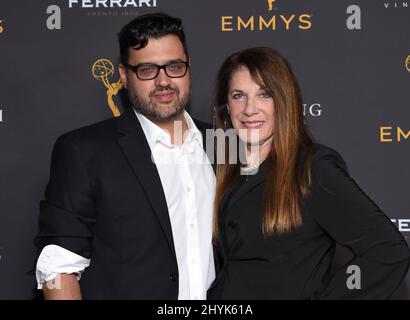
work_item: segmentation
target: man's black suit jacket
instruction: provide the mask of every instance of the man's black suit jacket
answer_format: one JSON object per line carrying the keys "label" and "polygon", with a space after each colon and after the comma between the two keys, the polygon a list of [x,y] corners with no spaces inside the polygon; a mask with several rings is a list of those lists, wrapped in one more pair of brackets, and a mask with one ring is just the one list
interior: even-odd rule
{"label": "man's black suit jacket", "polygon": [[[34,240],[39,251],[46,245],[55,244],[87,258],[91,258],[90,266],[83,275],[80,282],[83,299],[178,299],[178,269],[170,221],[166,201],[157,169],[151,158],[151,152],[143,131],[133,110],[129,110],[119,117],[111,119],[67,133],[58,138],[53,151],[50,178],[45,195],[45,200],[40,202],[39,236]],[[203,135],[208,126],[201,122],[194,121]]]}

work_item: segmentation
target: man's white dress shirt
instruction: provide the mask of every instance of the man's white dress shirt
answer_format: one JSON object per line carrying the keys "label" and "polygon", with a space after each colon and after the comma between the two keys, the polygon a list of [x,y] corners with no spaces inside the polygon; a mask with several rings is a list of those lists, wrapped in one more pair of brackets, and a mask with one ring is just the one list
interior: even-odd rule
{"label": "man's white dress shirt", "polygon": [[[188,113],[184,111],[184,117],[188,126],[188,131],[181,145],[172,144],[169,134],[144,116],[135,111],[152,153],[152,159],[155,163],[159,174],[166,200],[171,224],[179,274],[179,300],[194,299],[206,299],[206,292],[215,277],[214,263],[212,245],[212,226],[215,189],[215,177],[210,163],[203,148],[202,134],[197,128]],[[39,290],[44,282],[52,280],[60,273],[76,273],[79,280],[83,271],[93,262],[57,245],[49,245],[44,247],[37,261],[36,276]]]}

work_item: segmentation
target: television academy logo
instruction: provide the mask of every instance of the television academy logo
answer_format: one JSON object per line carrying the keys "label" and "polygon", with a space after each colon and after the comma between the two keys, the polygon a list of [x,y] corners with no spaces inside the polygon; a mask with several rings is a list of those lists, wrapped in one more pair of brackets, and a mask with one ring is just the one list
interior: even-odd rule
{"label": "television academy logo", "polygon": [[361,25],[361,8],[357,5],[349,5],[346,10],[346,13],[348,16],[346,20],[346,26],[348,30],[361,30],[362,26]]}
{"label": "television academy logo", "polygon": [[276,2],[276,0],[267,0],[268,2],[268,11],[272,11],[274,7],[274,5]]}
{"label": "television academy logo", "polygon": [[46,27],[50,30],[61,30],[61,10],[59,6],[55,5],[52,5],[48,6],[46,11],[49,16],[47,18],[46,23]]}
{"label": "television academy logo", "polygon": [[[286,14],[255,15],[247,16],[225,15],[221,16],[221,32],[259,31],[272,30],[270,31],[281,30],[288,31],[292,29],[300,30],[304,31],[312,28],[312,14],[306,13],[300,14]],[[268,12],[272,12],[273,9],[277,10],[277,5],[278,1],[266,0],[262,0],[266,3]],[[256,3],[252,0],[252,4]]]}
{"label": "television academy logo", "polygon": [[4,30],[4,24],[3,26],[4,20],[0,19],[0,34],[2,34]]}
{"label": "television academy logo", "polygon": [[408,55],[405,61],[405,66],[407,71],[410,72],[410,55]]}

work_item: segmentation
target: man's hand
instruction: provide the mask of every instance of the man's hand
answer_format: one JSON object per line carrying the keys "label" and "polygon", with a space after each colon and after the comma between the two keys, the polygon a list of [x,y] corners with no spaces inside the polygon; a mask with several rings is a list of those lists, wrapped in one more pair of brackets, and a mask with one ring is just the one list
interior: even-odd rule
{"label": "man's hand", "polygon": [[80,286],[76,274],[59,274],[56,278],[43,284],[43,288],[44,298],[47,300],[82,300]]}

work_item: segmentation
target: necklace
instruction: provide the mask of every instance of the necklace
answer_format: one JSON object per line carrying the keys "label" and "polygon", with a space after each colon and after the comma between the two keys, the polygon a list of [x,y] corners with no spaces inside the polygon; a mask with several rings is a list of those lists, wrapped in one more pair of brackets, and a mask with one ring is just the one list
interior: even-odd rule
{"label": "necklace", "polygon": [[258,171],[260,164],[256,165],[258,166],[248,167],[241,168],[241,172],[240,173],[241,175],[245,175],[245,181],[247,182],[250,175],[255,175]]}

